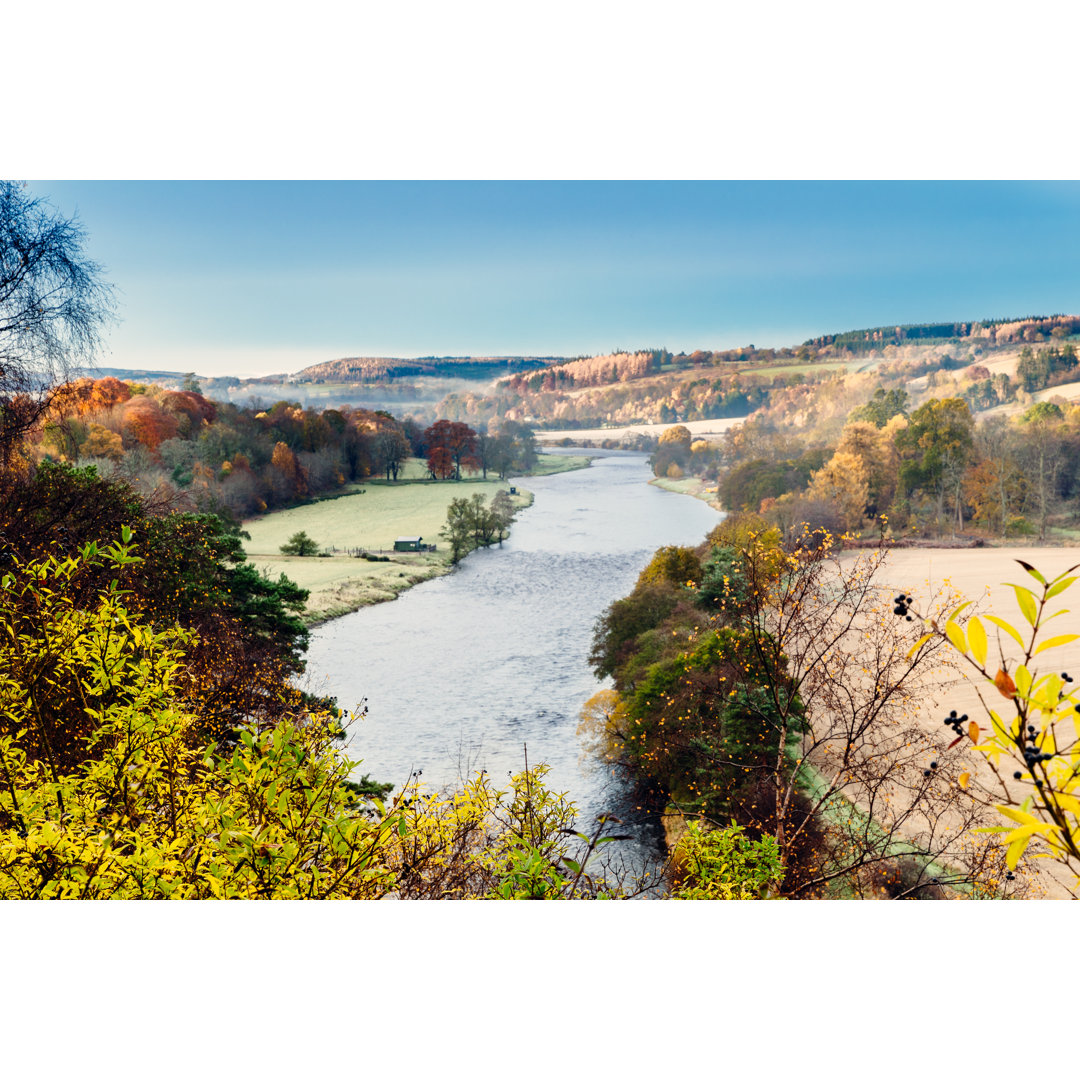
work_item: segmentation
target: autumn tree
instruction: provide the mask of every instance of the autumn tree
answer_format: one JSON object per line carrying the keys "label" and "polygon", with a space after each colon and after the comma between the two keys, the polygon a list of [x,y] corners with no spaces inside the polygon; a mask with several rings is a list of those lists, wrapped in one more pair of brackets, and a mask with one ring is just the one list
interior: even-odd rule
{"label": "autumn tree", "polygon": [[102,279],[100,266],[83,254],[85,234],[77,219],[60,216],[43,201],[29,197],[21,184],[0,181],[0,469],[8,468],[18,442],[34,427],[49,406],[59,386],[68,381],[77,365],[92,363],[99,347],[101,332],[113,316],[114,302],[113,288]]}
{"label": "autumn tree", "polygon": [[432,475],[439,479],[451,479],[460,480],[462,468],[478,470],[476,432],[466,424],[457,421],[439,420],[423,433],[428,446],[428,466]]}
{"label": "autumn tree", "polygon": [[1039,540],[1045,539],[1049,513],[1055,500],[1058,476],[1065,463],[1068,447],[1063,437],[1065,430],[1062,410],[1055,404],[1048,402],[1038,402],[1025,412],[1019,425],[1020,453],[1025,466],[1024,472],[1034,491],[1038,509],[1039,527]]}
{"label": "autumn tree", "polygon": [[496,470],[501,480],[505,479],[511,470],[518,470],[524,473],[530,473],[535,466],[538,453],[535,433],[527,425],[511,420],[504,419],[500,424],[494,437],[491,448],[491,467]]}
{"label": "autumn tree", "polygon": [[870,486],[870,474],[864,459],[849,450],[838,450],[824,467],[813,474],[807,494],[811,498],[819,498],[832,502],[838,508],[846,529],[857,529],[866,515]]}
{"label": "autumn tree", "polygon": [[410,445],[400,427],[395,424],[394,426],[385,426],[379,429],[372,440],[372,455],[375,466],[386,475],[387,480],[397,480],[400,470],[411,454]]}
{"label": "autumn tree", "polygon": [[87,435],[80,447],[80,456],[104,458],[117,462],[123,458],[123,442],[121,436],[100,425],[91,423],[88,427]]}
{"label": "autumn tree", "polygon": [[893,416],[906,416],[909,399],[907,392],[901,388],[886,389],[879,385],[869,402],[852,411],[848,421],[867,421],[879,429],[884,427]]}
{"label": "autumn tree", "polygon": [[165,411],[155,399],[146,395],[136,395],[122,405],[122,425],[130,443],[137,443],[154,452],[162,442],[177,435],[179,426],[176,416]]}
{"label": "autumn tree", "polygon": [[954,520],[957,528],[962,528],[962,494],[964,470],[971,461],[974,448],[974,420],[966,402],[958,397],[944,399],[932,398],[911,414],[909,425],[897,434],[896,445],[903,459],[900,468],[900,482],[907,493],[920,487],[936,495],[938,524],[940,529],[946,496],[952,494],[954,501]]}
{"label": "autumn tree", "polygon": [[907,419],[899,413],[880,428],[867,421],[854,421],[847,424],[842,431],[836,449],[837,453],[850,453],[859,459],[867,480],[867,513],[873,515],[886,511],[894,497],[898,476],[899,459],[895,445],[896,434],[907,426]]}
{"label": "autumn tree", "polygon": [[658,476],[671,476],[671,465],[676,466],[680,473],[688,465],[691,455],[692,435],[684,425],[675,425],[662,432],[659,438],[656,452],[651,460],[654,474]]}
{"label": "autumn tree", "polygon": [[308,491],[306,475],[295,454],[284,441],[278,441],[275,445],[271,462],[272,475],[276,486],[284,499],[296,499],[306,497]]}
{"label": "autumn tree", "polygon": [[1004,537],[1022,512],[1027,501],[1030,479],[1018,463],[1016,454],[1017,433],[1004,417],[991,417],[982,421],[975,430],[975,440],[978,460],[968,468],[964,478],[964,499],[971,506],[974,520]]}

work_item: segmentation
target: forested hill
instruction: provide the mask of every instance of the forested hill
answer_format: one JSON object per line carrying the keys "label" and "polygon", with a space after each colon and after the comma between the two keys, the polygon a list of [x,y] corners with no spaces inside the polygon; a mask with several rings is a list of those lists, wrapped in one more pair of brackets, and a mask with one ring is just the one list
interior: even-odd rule
{"label": "forested hill", "polygon": [[818,349],[832,347],[837,350],[847,350],[858,353],[905,343],[931,344],[966,340],[996,344],[1034,342],[1049,337],[1063,338],[1080,331],[1080,316],[1058,314],[1047,316],[1034,316],[988,319],[972,322],[933,323],[873,327],[809,339],[803,346]]}
{"label": "forested hill", "polygon": [[488,388],[457,387],[438,404],[438,416],[477,425],[503,417],[542,428],[567,429],[741,417],[776,404],[776,422],[806,424],[813,412],[818,420],[831,410],[837,419],[868,399],[878,386],[895,384],[917,398],[942,389],[944,380],[976,410],[1031,404],[1023,397],[1072,380],[1080,315],[1055,315],[1005,319],[883,327],[824,335],[795,346],[779,348],[741,348],[672,353],[662,348],[647,348],[563,361],[545,368],[508,374]]}
{"label": "forested hill", "polygon": [[431,357],[416,358],[370,357],[343,358],[308,366],[291,377],[291,381],[299,383],[343,382],[380,380],[408,376],[432,376],[483,379],[491,379],[514,373],[536,369],[563,362],[563,358],[555,357],[492,356],[486,357]]}

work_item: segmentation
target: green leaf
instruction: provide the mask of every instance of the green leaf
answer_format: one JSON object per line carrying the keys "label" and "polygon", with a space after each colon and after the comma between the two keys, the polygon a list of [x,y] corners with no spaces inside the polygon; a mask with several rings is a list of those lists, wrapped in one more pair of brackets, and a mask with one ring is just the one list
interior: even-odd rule
{"label": "green leaf", "polygon": [[968,639],[973,657],[981,668],[985,666],[988,645],[985,631],[978,617],[972,616],[968,624]]}
{"label": "green leaf", "polygon": [[975,601],[966,601],[953,610],[946,618],[947,622],[953,620],[963,611]]}
{"label": "green leaf", "polygon": [[990,622],[1007,632],[1016,642],[1022,649],[1025,647],[1022,639],[1016,629],[999,617],[987,614],[986,619]]}
{"label": "green leaf", "polygon": [[1078,579],[1075,575],[1059,581],[1051,585],[1046,594],[1046,599],[1048,600],[1058,595],[1066,589]]}
{"label": "green leaf", "polygon": [[1041,584],[1045,586],[1047,582],[1044,576],[1031,565],[1023,560],[1017,559],[1016,561],[1023,567],[1025,571]]}
{"label": "green leaf", "polygon": [[1033,655],[1037,655],[1045,650],[1068,644],[1080,638],[1079,634],[1066,634],[1050,638],[1039,645],[1034,651]]}
{"label": "green leaf", "polygon": [[1019,607],[1026,620],[1034,627],[1037,615],[1036,601],[1033,593],[1025,587],[1016,585],[1012,583],[1005,583],[1010,585],[1014,590]]}

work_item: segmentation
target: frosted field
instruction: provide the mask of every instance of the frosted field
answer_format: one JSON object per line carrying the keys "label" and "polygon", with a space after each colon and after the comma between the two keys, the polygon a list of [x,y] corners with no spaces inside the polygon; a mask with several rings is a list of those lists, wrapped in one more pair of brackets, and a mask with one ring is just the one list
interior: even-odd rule
{"label": "frosted field", "polygon": [[[450,500],[481,493],[487,501],[499,490],[509,490],[510,482],[467,478],[459,482],[418,482],[391,484],[367,481],[356,485],[357,492],[272,513],[242,524],[251,537],[243,543],[251,564],[275,577],[282,573],[311,593],[304,619],[310,623],[321,622],[371,603],[389,600],[411,585],[449,571],[449,552],[439,533],[445,523]],[[298,557],[281,555],[280,547],[302,530],[323,549],[339,549],[329,557]],[[540,474],[563,471],[587,465],[587,459],[562,455],[542,455],[536,472]],[[397,536],[418,535],[439,548],[435,553],[404,553],[391,551]],[[346,554],[349,548],[387,553],[391,562],[369,562]],[[407,479],[424,475],[423,463],[410,459],[403,474]],[[532,495],[520,487],[513,500],[519,508],[531,504]]]}

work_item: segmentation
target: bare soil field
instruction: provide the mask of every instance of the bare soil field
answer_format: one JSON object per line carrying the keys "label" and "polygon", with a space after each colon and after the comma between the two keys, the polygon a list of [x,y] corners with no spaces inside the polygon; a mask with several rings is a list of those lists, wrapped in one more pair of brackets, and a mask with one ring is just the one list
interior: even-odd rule
{"label": "bare soil field", "polygon": [[[944,588],[976,603],[964,613],[994,614],[1018,628],[1024,638],[1027,626],[1008,581],[1040,589],[1015,559],[1023,559],[1050,579],[1080,562],[1080,549],[1036,547],[962,549],[893,549],[878,578],[884,584],[915,597],[915,609],[923,614]],[[942,735],[943,719],[953,708],[988,729],[987,705],[1005,721],[1014,715],[1008,702],[963,661],[953,669],[941,671],[933,701],[928,701],[915,720],[937,736]],[[1073,877],[1050,860],[1037,860],[1039,868],[1034,874],[1035,895],[1062,899],[1070,895],[1065,883],[1073,886]],[[1046,636],[1080,631],[1080,614],[1067,611],[1080,605],[1080,583],[1049,604],[1049,611],[1063,611]],[[1048,652],[1036,661],[1042,671],[1070,672],[1080,680],[1080,641]],[[990,664],[999,651],[1012,671],[1022,657],[1018,646],[1006,634],[994,635],[995,627],[985,624],[990,638]],[[989,787],[1000,786],[980,753],[969,750],[965,752],[965,767]],[[1014,793],[1022,797],[1030,792],[1030,787],[1019,782]],[[922,632],[917,622],[912,629],[912,641]],[[1012,766],[1004,773],[1011,778]]]}

